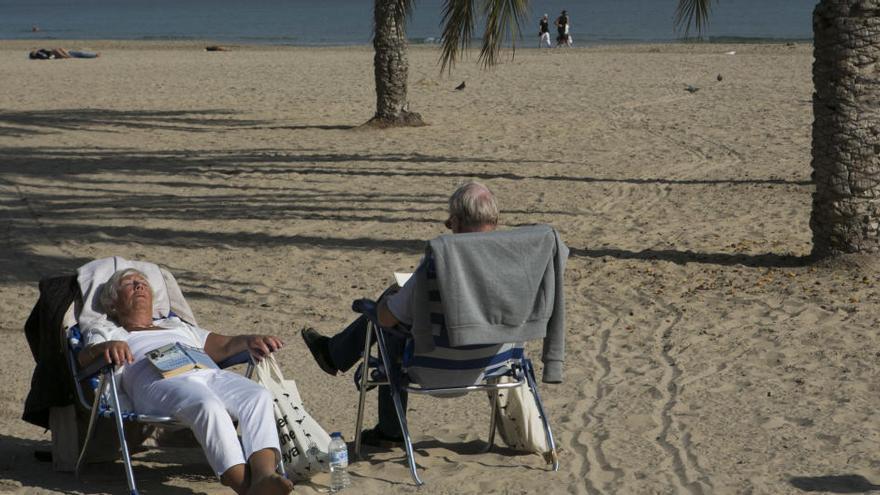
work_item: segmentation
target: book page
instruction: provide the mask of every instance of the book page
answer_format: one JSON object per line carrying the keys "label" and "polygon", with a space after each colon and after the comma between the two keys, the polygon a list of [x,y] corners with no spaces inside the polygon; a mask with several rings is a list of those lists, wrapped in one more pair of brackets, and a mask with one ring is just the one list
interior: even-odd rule
{"label": "book page", "polygon": [[394,272],[394,277],[396,282],[399,287],[403,287],[404,284],[410,279],[413,274],[412,273],[398,272]]}

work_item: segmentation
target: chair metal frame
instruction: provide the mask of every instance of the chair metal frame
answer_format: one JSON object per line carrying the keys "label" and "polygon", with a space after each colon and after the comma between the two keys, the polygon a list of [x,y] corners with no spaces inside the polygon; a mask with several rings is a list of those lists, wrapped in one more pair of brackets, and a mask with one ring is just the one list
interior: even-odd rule
{"label": "chair metal frame", "polygon": [[[99,358],[85,369],[79,369],[77,358],[77,349],[80,344],[81,337],[71,333],[78,333],[78,327],[74,325],[65,330],[68,344],[66,355],[71,374],[74,378],[77,397],[80,407],[89,412],[90,417],[87,432],[76,464],[75,473],[78,480],[81,476],[90,442],[93,437],[99,418],[114,419],[130,495],[138,495],[129,449],[125,437],[124,422],[131,422],[168,428],[187,428],[184,424],[178,422],[171,417],[142,414],[132,411],[123,411],[120,402],[120,385],[114,372],[115,366],[104,358]],[[249,377],[253,374],[254,364],[247,350],[218,363],[221,369],[240,364],[247,364],[245,376]],[[87,382],[94,394],[94,399],[90,403],[83,388],[83,382]],[[283,461],[279,461],[281,473],[284,472]]]}
{"label": "chair metal frame", "polygon": [[[493,448],[495,441],[498,391],[517,387],[526,384],[534,394],[550,452],[547,459],[554,472],[558,471],[559,465],[557,452],[549,421],[539,394],[531,362],[524,357],[506,373],[514,381],[502,383],[498,381],[499,376],[488,377],[481,383],[467,386],[426,388],[413,384],[404,384],[389,359],[384,333],[393,330],[384,328],[378,323],[376,302],[365,299],[354,301],[352,306],[353,310],[366,316],[369,321],[367,328],[360,374],[358,411],[356,420],[354,453],[356,458],[360,458],[361,450],[361,436],[366,396],[367,391],[377,385],[388,385],[391,390],[394,405],[402,433],[409,470],[415,485],[420,486],[424,484],[418,474],[405,411],[400,398],[400,391],[405,390],[410,393],[434,396],[439,396],[451,393],[467,393],[477,391],[485,391],[489,393],[491,410],[488,443],[484,452],[488,452]],[[379,357],[385,370],[385,377],[376,379],[370,377],[369,368],[373,333],[375,333]]]}

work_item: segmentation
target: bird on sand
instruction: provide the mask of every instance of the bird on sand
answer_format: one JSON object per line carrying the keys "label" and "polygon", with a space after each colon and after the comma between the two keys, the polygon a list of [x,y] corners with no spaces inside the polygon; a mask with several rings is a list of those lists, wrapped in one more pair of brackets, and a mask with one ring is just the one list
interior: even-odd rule
{"label": "bird on sand", "polygon": [[691,93],[694,93],[698,91],[699,89],[699,88],[689,84],[689,85],[686,86],[685,90]]}
{"label": "bird on sand", "polygon": [[719,73],[716,78],[719,82],[723,80],[723,78],[721,74]]}
{"label": "bird on sand", "polygon": [[467,84],[463,81],[461,84],[455,87],[455,90],[461,90],[465,89],[466,85]]}

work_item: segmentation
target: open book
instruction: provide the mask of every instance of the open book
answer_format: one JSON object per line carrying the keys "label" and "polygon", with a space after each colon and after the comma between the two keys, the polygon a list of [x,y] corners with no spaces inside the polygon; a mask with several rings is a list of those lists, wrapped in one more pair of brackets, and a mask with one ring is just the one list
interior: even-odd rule
{"label": "open book", "polygon": [[148,352],[146,356],[156,369],[166,378],[174,376],[196,368],[209,369],[218,369],[217,364],[201,349],[176,342],[158,348]]}
{"label": "open book", "polygon": [[395,281],[400,288],[410,279],[413,274],[411,273],[398,272],[394,272],[394,277]]}

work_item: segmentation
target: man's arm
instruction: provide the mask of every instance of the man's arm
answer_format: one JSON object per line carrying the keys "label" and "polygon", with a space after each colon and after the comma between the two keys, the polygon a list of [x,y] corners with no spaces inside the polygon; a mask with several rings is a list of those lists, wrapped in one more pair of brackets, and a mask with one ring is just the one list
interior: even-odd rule
{"label": "man's arm", "polygon": [[205,352],[216,362],[220,362],[243,351],[249,351],[252,357],[258,361],[272,352],[279,350],[285,344],[278,337],[269,335],[250,335],[228,336],[212,332],[208,336],[205,343]]}
{"label": "man's arm", "polygon": [[380,325],[384,328],[390,328],[394,327],[400,323],[399,321],[389,309],[386,297],[381,299],[378,304],[377,311],[377,315]]}
{"label": "man's arm", "polygon": [[391,328],[401,325],[412,325],[412,314],[411,304],[415,283],[415,276],[411,276],[401,288],[395,283],[388,287],[384,292],[377,305],[377,316],[380,326],[387,328]]}

